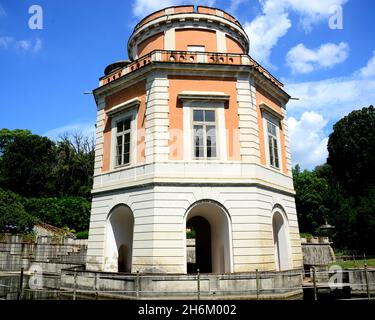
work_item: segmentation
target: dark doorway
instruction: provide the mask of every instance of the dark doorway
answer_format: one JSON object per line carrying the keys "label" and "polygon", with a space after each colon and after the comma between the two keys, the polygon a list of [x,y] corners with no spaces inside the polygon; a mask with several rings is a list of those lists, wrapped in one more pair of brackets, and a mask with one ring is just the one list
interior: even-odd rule
{"label": "dark doorway", "polygon": [[128,255],[128,250],[127,246],[123,244],[124,245],[121,245],[118,251],[118,272],[129,272],[132,270],[129,270],[128,265],[127,259]]}
{"label": "dark doorway", "polygon": [[204,218],[200,216],[196,216],[187,221],[187,228],[190,228],[194,230],[196,235],[195,240],[195,263],[187,263],[187,273],[196,273],[198,269],[203,273],[212,273],[212,266],[211,243],[211,230],[210,223]]}

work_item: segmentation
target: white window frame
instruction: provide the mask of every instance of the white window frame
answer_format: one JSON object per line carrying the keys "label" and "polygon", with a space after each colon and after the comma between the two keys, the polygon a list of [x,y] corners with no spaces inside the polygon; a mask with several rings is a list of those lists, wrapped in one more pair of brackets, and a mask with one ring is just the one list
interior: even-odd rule
{"label": "white window frame", "polygon": [[[178,99],[182,100],[183,112],[183,139],[184,161],[195,161],[199,162],[223,161],[227,160],[227,141],[225,121],[225,105],[229,100],[229,95],[222,92],[200,91],[183,91],[178,94]],[[216,132],[216,159],[212,158],[206,159],[207,158],[197,159],[196,160],[194,151],[193,113],[193,109],[204,109],[215,110]]]}
{"label": "white window frame", "polygon": [[[225,107],[224,102],[220,102],[214,101],[210,102],[200,101],[183,101],[183,117],[184,157],[184,161],[203,161],[226,160],[227,158],[226,149],[227,151],[227,143],[225,121]],[[193,110],[198,110],[215,110],[216,136],[216,158],[195,158],[194,138],[193,121]]]}
{"label": "white window frame", "polygon": [[[110,166],[110,170],[120,169],[135,165],[137,157],[137,109],[133,107],[132,109],[122,112],[112,117],[111,122],[112,120],[111,127],[111,145]],[[117,165],[117,149],[116,151],[117,143],[117,123],[126,119],[130,119],[130,146],[129,163],[121,165]]]}
{"label": "white window frame", "polygon": [[[132,136],[131,123],[132,120],[131,117],[127,117],[116,121],[116,147],[115,164],[114,164],[116,168],[118,167],[125,166],[129,165],[131,162],[131,140]],[[128,134],[129,136],[129,152],[128,161],[125,162],[125,138]],[[120,132],[118,130],[118,125],[121,123],[127,123],[128,121],[129,128],[124,130]],[[120,155],[118,149],[119,145],[118,140],[120,136],[121,138],[121,153]],[[121,163],[119,163],[119,156],[121,159]]]}
{"label": "white window frame", "polygon": [[[192,131],[191,129],[192,135],[191,139],[192,143],[192,158],[195,160],[205,160],[209,161],[212,160],[216,160],[219,158],[218,129],[218,113],[216,109],[214,108],[204,107],[200,107],[196,106],[191,108],[191,125]],[[194,111],[197,111],[195,110],[209,111],[213,111],[214,113],[215,121],[211,122],[215,127],[215,143],[216,155],[217,156],[208,158],[209,157],[196,157],[195,152],[195,139],[194,126],[197,122],[194,122]],[[205,130],[204,129],[203,136],[203,140],[204,140],[203,144],[205,153],[207,152],[207,138]],[[205,127],[210,124],[209,122],[199,121],[199,125],[201,125]]]}
{"label": "white window frame", "polygon": [[[269,113],[266,111],[264,109],[262,113],[263,123],[264,140],[266,159],[267,165],[273,169],[280,171],[282,166],[281,150],[280,135],[280,120]],[[276,136],[275,136],[277,143],[277,152],[278,156],[279,166],[277,167],[271,164],[271,161],[269,149],[269,139],[268,126],[268,122],[272,124],[276,127]]]}

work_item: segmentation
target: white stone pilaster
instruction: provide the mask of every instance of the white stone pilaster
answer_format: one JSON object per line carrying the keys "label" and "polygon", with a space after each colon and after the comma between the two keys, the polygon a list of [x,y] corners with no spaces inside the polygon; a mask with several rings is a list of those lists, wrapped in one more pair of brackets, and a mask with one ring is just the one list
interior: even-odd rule
{"label": "white stone pilaster", "polygon": [[95,146],[95,156],[94,171],[94,175],[100,174],[103,163],[103,150],[104,138],[103,134],[104,130],[105,112],[104,111],[105,103],[105,99],[103,98],[99,98],[97,109],[96,131]]}
{"label": "white stone pilaster", "polygon": [[282,109],[282,114],[283,118],[281,122],[282,127],[283,129],[285,146],[286,154],[286,158],[287,174],[290,176],[292,176],[292,166],[291,153],[289,137],[289,132],[287,122],[287,113],[285,109],[283,107]]}
{"label": "white stone pilaster", "polygon": [[146,88],[146,104],[145,143],[145,153],[146,163],[161,161],[167,161],[169,157],[169,91],[168,93],[169,85],[169,81],[167,75],[161,72],[153,74],[150,78],[147,79]]}
{"label": "white stone pilaster", "polygon": [[217,47],[217,51],[220,52],[226,53],[227,52],[226,43],[226,36],[225,32],[220,30],[216,30]]}
{"label": "white stone pilaster", "polygon": [[237,95],[238,109],[239,123],[240,137],[239,135],[240,152],[243,162],[252,162],[259,163],[259,142],[258,123],[256,107],[255,89],[249,76],[241,73],[237,78]]}
{"label": "white stone pilaster", "polygon": [[175,50],[175,30],[174,28],[170,28],[165,31],[164,44],[164,49],[167,50]]}

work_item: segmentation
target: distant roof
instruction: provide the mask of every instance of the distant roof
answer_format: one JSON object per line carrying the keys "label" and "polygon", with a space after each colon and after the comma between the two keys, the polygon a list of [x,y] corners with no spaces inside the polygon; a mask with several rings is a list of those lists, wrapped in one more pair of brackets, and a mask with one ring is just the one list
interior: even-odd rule
{"label": "distant roof", "polygon": [[50,232],[60,234],[64,234],[65,232],[65,230],[61,228],[59,228],[55,226],[50,225],[46,223],[38,223],[34,225],[34,226],[42,228]]}

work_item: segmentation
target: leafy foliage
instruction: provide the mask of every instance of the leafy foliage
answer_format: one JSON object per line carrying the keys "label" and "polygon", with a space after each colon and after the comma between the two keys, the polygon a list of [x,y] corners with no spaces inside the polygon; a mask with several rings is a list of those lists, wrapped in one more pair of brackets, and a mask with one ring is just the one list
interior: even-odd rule
{"label": "leafy foliage", "polygon": [[76,233],[76,238],[79,239],[88,239],[89,235],[89,231],[85,230],[87,231],[81,231]]}
{"label": "leafy foliage", "polygon": [[27,130],[23,130],[19,129],[11,130],[4,128],[0,130],[0,155],[2,155],[4,151],[14,140],[14,138],[18,136],[31,135],[31,131]]}
{"label": "leafy foliage", "polygon": [[354,194],[358,194],[364,191],[370,186],[375,184],[375,110],[373,106],[352,112],[347,116],[338,121],[333,127],[333,131],[329,137],[328,146],[329,155],[327,162],[331,165],[336,178],[346,190]]}
{"label": "leafy foliage", "polygon": [[[94,158],[94,140],[76,133],[69,137],[65,135],[56,143],[47,138],[36,135],[27,130],[16,130],[0,129],[0,187],[7,191],[3,191],[0,198],[2,229],[11,232],[25,232],[32,225],[35,218],[55,226],[78,230],[87,230],[89,225],[90,205]],[[4,226],[10,226],[12,230]]]}
{"label": "leafy foliage", "polygon": [[296,203],[301,231],[315,233],[317,227],[323,223],[325,218],[335,227],[332,237],[336,248],[345,249],[355,249],[369,253],[374,253],[373,238],[375,234],[375,142],[375,107],[371,106],[351,113],[337,122],[334,126],[334,132],[330,135],[328,144],[329,156],[326,164],[317,167],[312,171],[306,171],[301,172],[298,166],[294,167],[293,173],[296,196]]}
{"label": "leafy foliage", "polygon": [[89,223],[91,204],[90,200],[80,197],[65,197],[61,198],[37,198],[25,199],[25,208],[28,213],[44,222],[48,223],[61,228],[67,227],[79,231],[83,231],[89,229]]}
{"label": "leafy foliage", "polygon": [[196,232],[194,228],[191,227],[187,229],[186,232],[186,238],[189,239],[195,239],[196,237]]}
{"label": "leafy foliage", "polygon": [[56,144],[47,138],[32,134],[26,130],[14,130],[2,129],[0,132],[0,187],[14,192],[25,197],[55,197],[74,196],[90,198],[91,196],[90,192],[92,187],[94,156],[94,145],[93,140],[78,133],[74,134],[70,137],[65,135]]}
{"label": "leafy foliage", "polygon": [[10,133],[7,133],[8,139],[3,150],[2,159],[0,163],[0,187],[9,190],[26,197],[33,196],[44,196],[51,195],[54,191],[53,169],[54,165],[54,143],[47,138],[36,135],[28,134],[15,134],[9,139]]}
{"label": "leafy foliage", "polygon": [[319,177],[316,173],[305,170],[301,173],[298,164],[293,170],[294,186],[296,190],[298,190],[295,197],[300,229],[301,232],[314,232],[318,227],[324,223],[325,216],[327,213],[327,208],[324,204],[324,200],[328,190],[328,184],[326,180]]}
{"label": "leafy foliage", "polygon": [[0,188],[0,232],[17,234],[15,233],[30,233],[36,220],[36,219],[27,213],[22,203],[22,199],[17,195],[10,191],[5,191]]}
{"label": "leafy foliage", "polygon": [[74,134],[71,139],[67,136],[62,137],[60,141],[57,143],[56,154],[56,180],[60,182],[57,193],[61,195],[66,195],[83,196],[89,199],[93,180],[94,147],[94,142],[87,137],[84,137],[78,134]]}

